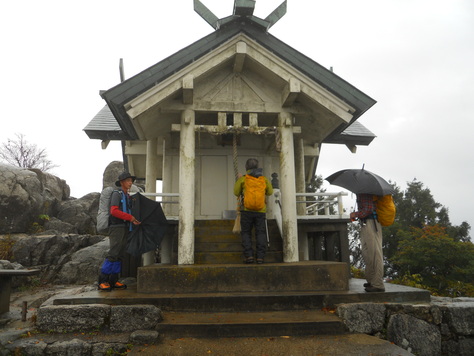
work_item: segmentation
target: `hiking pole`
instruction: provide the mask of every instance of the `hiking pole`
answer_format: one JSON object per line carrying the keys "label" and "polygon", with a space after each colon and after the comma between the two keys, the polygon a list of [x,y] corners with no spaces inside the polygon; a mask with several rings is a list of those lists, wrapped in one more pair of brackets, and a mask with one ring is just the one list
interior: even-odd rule
{"label": "hiking pole", "polygon": [[266,236],[267,238],[267,246],[269,249],[270,245],[269,236],[268,229],[267,220],[265,217]]}

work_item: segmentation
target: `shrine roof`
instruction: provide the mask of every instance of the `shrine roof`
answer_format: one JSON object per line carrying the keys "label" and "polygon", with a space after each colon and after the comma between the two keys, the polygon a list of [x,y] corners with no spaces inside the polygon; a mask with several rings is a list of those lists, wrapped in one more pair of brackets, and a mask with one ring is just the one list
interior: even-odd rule
{"label": "shrine roof", "polygon": [[[106,102],[108,108],[115,118],[115,122],[108,116],[101,112],[107,108],[102,109],[84,129],[90,138],[136,140],[138,136],[124,108],[125,104],[210,52],[222,45],[227,41],[240,33],[244,34],[342,100],[355,108],[352,121],[347,124],[343,124],[328,136],[334,141],[367,110],[376,103],[376,101],[340,77],[269,33],[266,28],[248,18],[243,18],[239,21],[233,20],[223,25],[215,31],[172,55],[108,90],[100,94]],[[375,136],[366,129],[361,131],[362,125],[357,125],[350,130],[355,136],[369,134],[370,142]],[[347,133],[344,137],[352,136]]]}

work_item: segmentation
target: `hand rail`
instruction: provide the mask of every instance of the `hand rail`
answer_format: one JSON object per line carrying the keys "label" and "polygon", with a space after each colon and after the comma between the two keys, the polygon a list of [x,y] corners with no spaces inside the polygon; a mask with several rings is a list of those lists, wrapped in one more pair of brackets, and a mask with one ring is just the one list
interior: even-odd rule
{"label": "hand rail", "polygon": [[280,234],[280,236],[283,236],[282,221],[282,216],[281,205],[280,196],[281,194],[279,189],[275,188],[274,187],[274,192],[273,196],[275,197],[275,203],[273,207],[273,212]]}
{"label": "hand rail", "polygon": [[[297,200],[296,203],[299,204],[306,204],[305,208],[306,216],[315,216],[323,218],[345,218],[347,214],[346,215],[344,211],[343,200],[343,196],[347,196],[349,194],[346,192],[316,192],[312,193],[296,193],[296,197],[312,197],[316,200]],[[337,214],[331,214],[330,209],[331,205],[337,205]],[[319,214],[320,210],[324,210],[324,214]],[[317,200],[316,197],[325,197],[322,199]]]}
{"label": "hand rail", "polygon": [[[154,197],[169,198],[173,198],[178,197],[181,195],[178,193],[147,193],[141,192],[142,195],[148,197]],[[159,200],[156,200],[162,204],[177,204],[180,202],[178,201],[171,201],[173,200],[167,201],[163,201],[163,199]]]}

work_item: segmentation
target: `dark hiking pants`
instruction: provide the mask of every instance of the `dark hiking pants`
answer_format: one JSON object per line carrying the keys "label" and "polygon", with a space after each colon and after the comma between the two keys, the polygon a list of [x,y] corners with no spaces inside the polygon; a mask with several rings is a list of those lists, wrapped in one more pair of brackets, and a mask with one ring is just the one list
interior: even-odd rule
{"label": "dark hiking pants", "polygon": [[[124,225],[125,226],[109,227],[109,237],[110,247],[108,252],[106,256],[106,260],[101,269],[99,277],[99,284],[102,283],[107,282],[113,285],[118,281],[120,275],[121,269],[121,264],[125,254],[126,250],[127,237],[129,231],[128,227]],[[110,271],[111,268],[115,271]]]}
{"label": "dark hiking pants", "polygon": [[253,257],[254,253],[252,245],[252,228],[256,229],[255,230],[256,242],[256,247],[257,251],[256,256],[257,259],[263,259],[265,256],[267,244],[266,246],[267,239],[266,236],[266,213],[247,211],[241,211],[241,234],[244,257]]}

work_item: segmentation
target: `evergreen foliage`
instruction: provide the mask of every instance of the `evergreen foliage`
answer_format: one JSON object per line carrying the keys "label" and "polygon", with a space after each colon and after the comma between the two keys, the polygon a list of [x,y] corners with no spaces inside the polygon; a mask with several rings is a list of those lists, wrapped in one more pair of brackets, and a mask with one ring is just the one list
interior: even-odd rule
{"label": "evergreen foliage", "polygon": [[396,283],[421,287],[430,290],[433,294],[449,296],[474,296],[474,246],[469,237],[470,225],[465,221],[458,226],[452,225],[449,218],[449,210],[434,199],[429,189],[416,179],[407,183],[407,188],[403,193],[399,187],[395,186],[394,200],[397,207],[397,215],[395,223],[391,226],[383,229],[384,245],[384,254],[386,261],[386,275]]}

